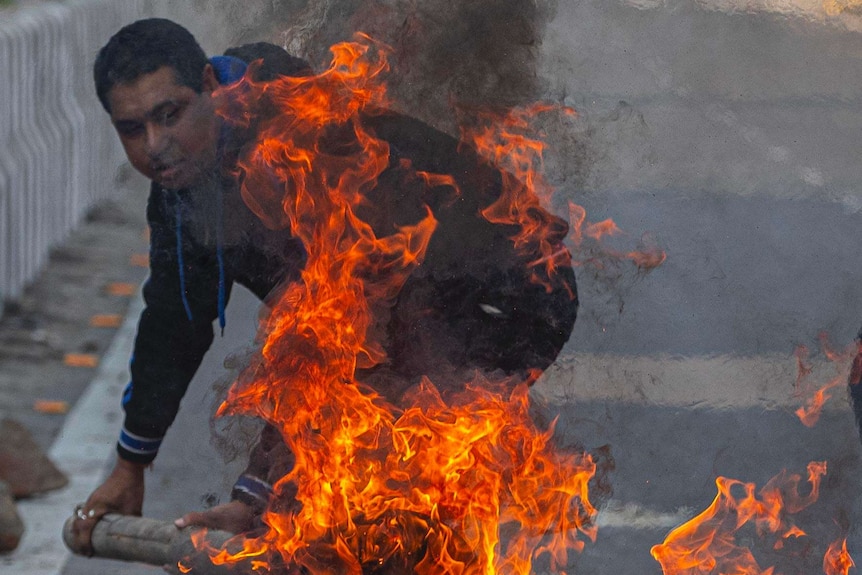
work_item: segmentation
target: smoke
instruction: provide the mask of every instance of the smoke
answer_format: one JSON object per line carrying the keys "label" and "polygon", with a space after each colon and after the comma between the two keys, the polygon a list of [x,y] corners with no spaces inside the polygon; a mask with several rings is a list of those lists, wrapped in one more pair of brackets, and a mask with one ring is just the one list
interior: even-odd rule
{"label": "smoke", "polygon": [[297,10],[294,2],[284,2],[284,10],[293,9],[291,16],[280,19],[285,23],[279,41],[292,52],[318,65],[327,61],[329,45],[352,38],[355,32],[361,31],[392,47],[391,61],[393,70],[388,81],[395,108],[451,132],[454,127],[450,104],[506,108],[535,101],[541,93],[541,85],[536,69],[545,25],[553,15],[555,0],[477,0],[469,2],[445,0],[321,0],[312,2]]}

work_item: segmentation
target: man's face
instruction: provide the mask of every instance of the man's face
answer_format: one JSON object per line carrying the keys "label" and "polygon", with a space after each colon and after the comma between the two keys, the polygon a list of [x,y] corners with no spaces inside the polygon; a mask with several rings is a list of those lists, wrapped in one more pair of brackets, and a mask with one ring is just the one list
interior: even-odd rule
{"label": "man's face", "polygon": [[120,138],[130,163],[146,177],[169,189],[183,189],[198,183],[215,169],[219,123],[214,112],[211,93],[218,85],[211,67],[207,66],[204,72],[204,90],[199,94],[190,88],[177,83],[175,72],[171,67],[163,67],[152,73],[141,76],[132,82],[113,86],[108,94],[112,122]]}

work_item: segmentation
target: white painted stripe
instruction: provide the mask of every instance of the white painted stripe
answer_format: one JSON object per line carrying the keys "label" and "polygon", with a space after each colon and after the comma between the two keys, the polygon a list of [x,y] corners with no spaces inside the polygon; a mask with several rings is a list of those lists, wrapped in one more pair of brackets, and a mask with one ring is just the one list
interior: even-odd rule
{"label": "white painted stripe", "polygon": [[121,429],[121,433],[126,435],[130,438],[136,441],[143,443],[156,443],[161,444],[163,437],[154,438],[150,437],[144,437],[133,433],[129,431],[123,426]]}
{"label": "white painted stripe", "polygon": [[699,513],[691,508],[681,507],[672,512],[661,511],[647,508],[634,503],[625,503],[612,500],[606,506],[599,510],[596,521],[601,534],[601,529],[618,528],[645,530],[656,529],[669,530],[686,522]]}
{"label": "white painted stripe", "polygon": [[[641,356],[602,354],[578,354],[561,358],[551,366],[535,386],[533,391],[544,401],[556,405],[589,401],[612,401],[659,406],[723,409],[758,407],[765,409],[788,408],[795,411],[817,389],[848,370],[849,361],[841,365],[822,360],[813,361],[813,372],[806,379],[806,388],[801,395],[796,394],[797,362],[791,354],[777,354],[748,357],[727,356],[695,357]],[[847,393],[837,387],[823,409],[847,409]]]}
{"label": "white painted stripe", "polygon": [[121,398],[123,390],[129,378],[128,365],[138,318],[143,306],[142,298],[136,297],[131,304],[125,320],[101,362],[97,375],[66,418],[64,425],[48,454],[50,458],[69,478],[69,486],[41,497],[18,502],[18,511],[25,523],[26,531],[19,547],[10,555],[0,559],[0,574],[58,575],[71,555],[62,540],[62,527],[75,505],[85,500],[105,476],[117,439],[117,435],[122,418]]}

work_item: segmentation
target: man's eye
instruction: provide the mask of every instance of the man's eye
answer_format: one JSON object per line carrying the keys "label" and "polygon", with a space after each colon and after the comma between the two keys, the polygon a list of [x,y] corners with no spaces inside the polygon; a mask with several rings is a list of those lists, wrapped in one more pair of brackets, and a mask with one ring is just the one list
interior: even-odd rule
{"label": "man's eye", "polygon": [[172,125],[180,118],[181,108],[177,107],[176,108],[172,108],[163,112],[161,120],[163,125],[168,126]]}
{"label": "man's eye", "polygon": [[122,136],[128,138],[135,137],[144,133],[144,127],[142,124],[132,123],[120,123],[115,126],[118,133]]}

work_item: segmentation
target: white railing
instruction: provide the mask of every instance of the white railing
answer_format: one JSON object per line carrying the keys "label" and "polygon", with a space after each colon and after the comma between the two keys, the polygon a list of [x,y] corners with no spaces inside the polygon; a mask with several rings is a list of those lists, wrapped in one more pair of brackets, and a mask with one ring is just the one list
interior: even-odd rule
{"label": "white railing", "polygon": [[92,77],[92,66],[97,50],[122,26],[140,17],[151,16],[173,17],[184,23],[193,21],[197,37],[213,36],[204,17],[195,14],[188,3],[153,0],[67,0],[61,3],[50,2],[26,8],[0,10],[0,302],[17,298],[45,264],[50,249],[62,242],[94,203],[110,196],[117,171],[124,159],[121,147],[95,95]]}
{"label": "white railing", "polygon": [[18,10],[8,10],[0,14],[0,105],[0,296],[5,300],[16,299],[45,263],[50,248],[62,242],[94,202],[110,195],[113,177],[123,157],[107,117],[94,96],[91,68],[96,49],[120,26],[137,13],[135,3],[105,0],[54,3]]}

